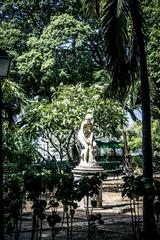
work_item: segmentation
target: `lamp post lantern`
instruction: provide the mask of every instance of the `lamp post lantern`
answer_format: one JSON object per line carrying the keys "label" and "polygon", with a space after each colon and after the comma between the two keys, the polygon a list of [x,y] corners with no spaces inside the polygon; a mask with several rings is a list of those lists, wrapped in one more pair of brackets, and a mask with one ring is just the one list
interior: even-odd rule
{"label": "lamp post lantern", "polygon": [[0,49],[0,148],[1,152],[0,163],[0,239],[3,240],[4,240],[4,212],[3,195],[3,148],[2,150],[3,138],[2,121],[2,110],[3,106],[2,101],[2,79],[6,77],[7,77],[10,66],[11,60],[4,50]]}
{"label": "lamp post lantern", "polygon": [[0,49],[0,78],[7,77],[8,73],[10,67],[11,59],[5,52],[6,51],[4,51]]}

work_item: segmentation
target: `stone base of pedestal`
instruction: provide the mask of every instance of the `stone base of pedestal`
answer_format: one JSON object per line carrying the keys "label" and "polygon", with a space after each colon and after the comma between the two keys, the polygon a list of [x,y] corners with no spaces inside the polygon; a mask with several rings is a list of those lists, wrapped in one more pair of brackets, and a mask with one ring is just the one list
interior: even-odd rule
{"label": "stone base of pedestal", "polygon": [[[83,177],[94,177],[92,176],[97,175],[101,176],[104,172],[105,174],[105,170],[100,166],[98,164],[93,166],[89,164],[84,165],[86,166],[80,165],[76,166],[72,171],[75,179],[78,180]],[[97,202],[97,206],[98,208],[102,208],[102,186],[100,186],[99,194],[93,197],[93,198],[89,200],[96,200]],[[86,198],[83,198],[79,204],[81,208],[86,208],[87,206],[87,202]],[[89,207],[91,207],[91,204],[89,204]]]}
{"label": "stone base of pedestal", "polygon": [[94,175],[98,173],[101,173],[105,171],[100,165],[96,164],[93,165],[89,163],[85,164],[80,164],[73,169],[72,172],[76,174],[76,173],[80,173],[80,175],[94,174]]}

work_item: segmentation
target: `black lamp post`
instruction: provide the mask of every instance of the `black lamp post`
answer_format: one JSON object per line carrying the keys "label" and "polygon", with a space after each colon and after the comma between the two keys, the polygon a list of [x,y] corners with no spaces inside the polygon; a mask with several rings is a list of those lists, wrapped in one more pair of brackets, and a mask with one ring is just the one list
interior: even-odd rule
{"label": "black lamp post", "polygon": [[2,79],[6,77],[7,77],[10,66],[11,60],[8,56],[4,50],[0,49],[0,148],[1,152],[0,163],[0,239],[3,240],[4,240],[4,212],[3,195],[3,153],[2,149],[3,139],[2,122],[2,110],[3,106],[2,101]]}

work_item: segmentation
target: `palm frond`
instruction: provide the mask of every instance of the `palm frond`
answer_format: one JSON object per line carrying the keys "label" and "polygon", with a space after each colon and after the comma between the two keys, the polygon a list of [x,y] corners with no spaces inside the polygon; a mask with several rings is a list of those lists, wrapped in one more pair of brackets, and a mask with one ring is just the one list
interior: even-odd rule
{"label": "palm frond", "polygon": [[135,34],[133,34],[133,36],[131,40],[131,44],[128,57],[129,68],[130,74],[132,78],[133,81],[132,81],[134,84],[134,80],[138,78],[137,74],[139,70],[139,58],[138,47],[137,40]]}
{"label": "palm frond", "polygon": [[86,16],[91,17],[95,17],[99,18],[100,10],[100,4],[101,0],[83,0],[83,10],[86,15]]}
{"label": "palm frond", "polygon": [[109,92],[117,96],[124,96],[128,90],[131,84],[131,78],[129,72],[128,55],[128,51],[129,39],[127,29],[127,21],[129,5],[128,6],[128,1],[120,0],[107,0],[104,5],[103,10],[101,21],[104,34],[104,39],[106,48],[107,62],[107,66],[112,80],[111,84],[107,90],[108,94]]}

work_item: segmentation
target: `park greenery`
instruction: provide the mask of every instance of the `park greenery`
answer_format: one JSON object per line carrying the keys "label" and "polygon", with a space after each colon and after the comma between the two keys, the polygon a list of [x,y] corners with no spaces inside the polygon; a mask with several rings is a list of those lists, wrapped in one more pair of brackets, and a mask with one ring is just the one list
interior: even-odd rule
{"label": "park greenery", "polygon": [[[94,128],[96,139],[115,139],[122,142],[125,158],[143,149],[143,163],[141,156],[138,160],[131,157],[131,169],[137,173],[137,165],[139,173],[148,174],[148,169],[152,167],[152,155],[157,162],[154,161],[156,172],[160,155],[160,72],[159,68],[160,50],[159,40],[160,32],[160,21],[159,10],[160,4],[158,0],[126,1],[115,1],[64,0],[50,1],[19,0],[11,1],[0,1],[0,45],[12,58],[12,63],[8,78],[2,80],[3,102],[3,154],[5,166],[18,166],[19,175],[9,174],[5,189],[12,193],[8,203],[7,210],[11,207],[18,210],[12,214],[16,223],[14,227],[17,232],[19,218],[22,210],[23,194],[29,191],[29,197],[33,200],[34,218],[32,240],[35,236],[37,219],[44,220],[45,216],[44,210],[48,202],[38,202],[40,194],[47,191],[49,185],[54,193],[55,187],[50,185],[55,181],[57,192],[57,203],[54,198],[49,202],[53,214],[47,219],[52,231],[53,240],[56,234],[56,223],[62,221],[57,214],[58,201],[63,202],[64,214],[71,219],[71,228],[68,227],[67,240],[72,234],[72,220],[76,206],[75,201],[87,196],[87,190],[92,195],[97,191],[99,180],[93,180],[93,184],[87,179],[80,183],[73,183],[70,175],[63,168],[63,159],[67,158],[71,169],[78,163],[79,155],[77,148],[77,132],[86,113],[93,113],[95,124]],[[41,150],[46,151],[49,161],[55,164],[53,169],[43,171],[39,164],[47,160]],[[145,223],[144,231],[147,235],[148,231],[156,230],[150,221],[144,219]],[[63,197],[63,186],[68,181],[68,189],[77,188],[73,197],[68,191]],[[35,183],[35,189],[31,189],[31,180],[42,181],[41,189],[36,189],[39,184]],[[138,119],[135,113],[135,109],[142,109],[142,121]],[[127,183],[123,188],[133,186],[132,179],[126,179]],[[90,226],[90,218],[88,214],[88,239],[91,239]],[[47,142],[50,147],[49,151],[43,148],[42,142]],[[127,114],[128,112],[134,122],[131,126],[128,121]],[[9,219],[7,224],[9,233],[13,230]],[[54,157],[55,152],[59,153],[60,159],[58,163]],[[22,186],[17,185],[17,190],[11,188],[15,185],[14,181],[18,181]],[[152,189],[154,184],[150,178],[151,182],[144,183]],[[147,206],[153,210],[153,197]],[[148,215],[153,220],[152,212],[147,209]],[[139,195],[146,195],[146,191],[142,191]],[[85,192],[81,191],[85,183],[88,188],[83,188]],[[128,188],[124,194],[130,195]],[[36,173],[32,172],[32,167],[36,169]],[[76,195],[79,190],[81,192],[80,196]],[[57,183],[57,179],[61,179],[60,184]],[[17,204],[15,208],[10,203]],[[27,170],[31,172],[27,177]],[[150,85],[150,93],[148,83],[148,78]],[[38,191],[36,196],[31,196]],[[160,200],[156,197],[156,203]],[[150,171],[148,176],[153,175]],[[101,216],[98,221],[101,222]],[[151,140],[150,129],[152,136]]]}

